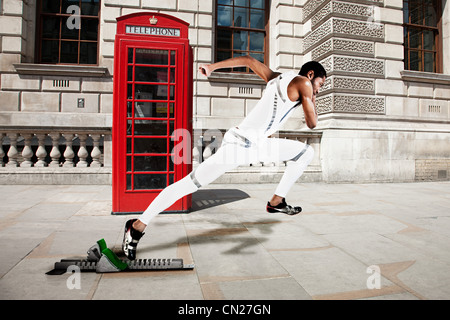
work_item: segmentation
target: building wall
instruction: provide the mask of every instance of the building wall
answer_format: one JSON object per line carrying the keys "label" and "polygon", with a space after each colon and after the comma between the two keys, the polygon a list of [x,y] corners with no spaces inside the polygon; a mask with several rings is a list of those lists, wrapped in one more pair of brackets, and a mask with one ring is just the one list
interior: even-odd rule
{"label": "building wall", "polygon": [[[450,77],[446,75],[405,71],[403,61],[403,13],[401,0],[347,1],[312,0],[306,2],[303,8],[303,19],[305,31],[304,46],[305,60],[318,59],[325,67],[329,74],[324,90],[317,100],[320,112],[320,124],[317,129],[324,132],[321,145],[323,179],[328,182],[357,181],[410,181],[432,179],[448,177],[448,166],[450,155],[449,115]],[[448,71],[449,57],[445,53],[448,48],[448,30],[443,34],[444,60],[444,70]],[[443,26],[449,25],[448,4],[444,1]]]}
{"label": "building wall", "polygon": [[[297,110],[285,127],[284,136],[315,144],[316,158],[313,164],[314,178],[305,180],[333,182],[407,181],[449,178],[450,163],[450,57],[446,53],[450,52],[450,5],[444,0],[443,27],[444,74],[429,74],[404,71],[403,64],[402,0],[272,0],[270,14],[270,40],[269,66],[276,71],[299,70],[304,61],[315,60],[322,62],[329,74],[323,93],[317,99],[320,114],[318,127],[312,131],[305,127],[302,110]],[[35,127],[46,128],[45,134],[71,132],[102,132],[104,139],[103,167],[107,174],[111,166],[111,141],[109,132],[112,124],[114,41],[116,26],[116,17],[145,10],[172,15],[190,23],[189,37],[194,53],[194,71],[201,63],[211,63],[213,58],[215,17],[214,0],[101,0],[99,63],[98,67],[34,66],[35,19],[36,0],[2,0],[0,19],[0,128],[4,133],[4,144],[12,128],[27,128],[27,133]],[[265,84],[253,76],[233,76],[216,74],[208,79],[194,72],[194,144],[209,131],[215,131],[216,136],[240,122],[254,106],[264,92]],[[266,168],[244,168],[233,178],[224,178],[227,182],[259,181],[250,179]],[[275,165],[273,176],[278,176],[284,167]],[[84,99],[84,108],[79,108],[79,99]]]}

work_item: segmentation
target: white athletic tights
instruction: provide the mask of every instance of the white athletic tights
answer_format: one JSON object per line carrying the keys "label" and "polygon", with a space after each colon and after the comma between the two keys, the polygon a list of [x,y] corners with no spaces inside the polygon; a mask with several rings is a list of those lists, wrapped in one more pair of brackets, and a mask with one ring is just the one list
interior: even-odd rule
{"label": "white athletic tights", "polygon": [[263,138],[251,142],[240,134],[237,129],[230,129],[225,135],[221,146],[216,153],[203,162],[191,173],[184,178],[164,189],[154,200],[139,218],[140,221],[147,225],[153,218],[183,197],[197,191],[200,187],[208,185],[226,172],[232,170],[240,165],[250,164],[258,161],[267,162],[274,162],[289,161],[284,174],[275,192],[278,196],[285,197],[290,189],[302,174],[313,158],[314,154],[313,148],[308,145],[301,142],[287,139],[267,138]]}

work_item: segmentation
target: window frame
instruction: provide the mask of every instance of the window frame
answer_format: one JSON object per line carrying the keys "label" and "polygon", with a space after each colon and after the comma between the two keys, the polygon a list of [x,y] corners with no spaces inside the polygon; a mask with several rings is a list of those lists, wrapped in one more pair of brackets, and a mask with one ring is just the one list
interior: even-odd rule
{"label": "window frame", "polygon": [[[64,18],[72,16],[74,13],[61,13],[62,7],[62,0],[58,0],[60,7],[60,13],[46,13],[42,12],[43,0],[36,0],[36,23],[37,25],[35,39],[36,39],[35,52],[35,63],[40,64],[58,65],[77,66],[99,66],[100,34],[101,0],[99,0],[99,6],[97,16],[81,15],[80,11],[80,22],[84,19],[93,19],[98,21],[97,28],[97,40],[81,40],[81,31],[78,32],[78,39],[62,39],[61,35],[62,31],[61,25]],[[45,39],[43,36],[43,18],[44,16],[56,17],[60,19],[60,26],[58,38],[50,39],[48,40],[58,40],[58,62],[42,62],[42,44]],[[63,41],[77,42],[78,44],[77,63],[61,62],[61,42]],[[80,57],[81,43],[97,43],[96,58],[96,63],[80,63]],[[81,11],[81,6],[82,0],[77,1]]]}
{"label": "window frame", "polygon": [[[248,36],[250,39],[250,32],[258,32],[264,33],[264,38],[263,53],[264,59],[263,63],[267,64],[269,60],[269,53],[270,25],[270,0],[263,0],[265,6],[263,10],[264,12],[264,29],[258,29],[247,27],[221,26],[218,25],[218,8],[219,4],[217,0],[215,0],[215,8],[214,35],[214,49],[213,56],[214,62],[218,62],[218,52],[220,51],[218,47],[218,30],[221,29],[226,30],[230,30],[232,34],[230,51],[233,57],[233,52],[236,51],[246,52],[249,54],[252,52],[249,47],[248,50],[233,50],[234,41],[233,32],[237,30],[240,31],[245,31],[249,32]],[[242,74],[252,74],[252,71],[248,68],[246,68],[246,72],[242,71],[230,69],[224,70],[217,70],[224,72]],[[235,7],[234,2],[230,7],[233,8]],[[232,17],[233,25],[234,23],[234,14]],[[236,7],[240,8],[244,8],[246,7],[236,6]],[[250,13],[249,18],[250,20]]]}
{"label": "window frame", "polygon": [[[443,73],[442,31],[442,5],[441,0],[433,0],[436,4],[435,8],[436,12],[436,27],[425,25],[425,14],[422,18],[422,24],[411,23],[411,13],[409,4],[411,0],[403,0],[403,13],[405,18],[406,14],[405,9],[405,3],[408,3],[408,14],[407,12],[408,22],[403,21],[402,25],[404,29],[403,41],[404,51],[404,70],[416,71],[420,72]],[[409,47],[410,43],[409,32],[411,30],[417,30],[420,34],[421,41],[422,45],[421,49]],[[424,39],[424,31],[432,31],[434,35],[435,50],[423,49]],[[413,52],[421,52],[421,70],[417,70],[411,69],[411,64],[410,53]],[[425,54],[426,52],[435,54],[433,71],[425,71]],[[425,4],[422,2],[422,13],[424,13]]]}

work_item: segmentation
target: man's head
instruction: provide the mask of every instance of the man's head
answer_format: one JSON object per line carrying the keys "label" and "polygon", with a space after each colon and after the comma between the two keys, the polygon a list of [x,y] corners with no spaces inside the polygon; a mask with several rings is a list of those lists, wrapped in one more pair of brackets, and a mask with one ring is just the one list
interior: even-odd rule
{"label": "man's head", "polygon": [[314,61],[310,61],[310,62],[305,63],[302,67],[299,73],[299,75],[307,77],[311,82],[313,86],[313,92],[315,96],[319,91],[319,90],[323,85],[326,79],[327,75],[326,71],[322,65],[318,62]]}

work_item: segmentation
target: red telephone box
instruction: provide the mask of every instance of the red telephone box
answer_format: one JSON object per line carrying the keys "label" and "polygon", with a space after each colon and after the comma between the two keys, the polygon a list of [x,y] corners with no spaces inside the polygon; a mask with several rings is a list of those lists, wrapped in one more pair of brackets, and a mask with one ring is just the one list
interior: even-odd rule
{"label": "red telephone box", "polygon": [[[114,85],[113,131],[113,214],[142,213],[159,193],[167,186],[181,179],[192,170],[191,140],[192,128],[192,100],[193,66],[192,49],[189,44],[188,35],[188,23],[166,14],[143,12],[117,17],[117,32],[115,40]],[[187,212],[191,207],[191,197],[187,196],[177,202],[166,211]]]}

